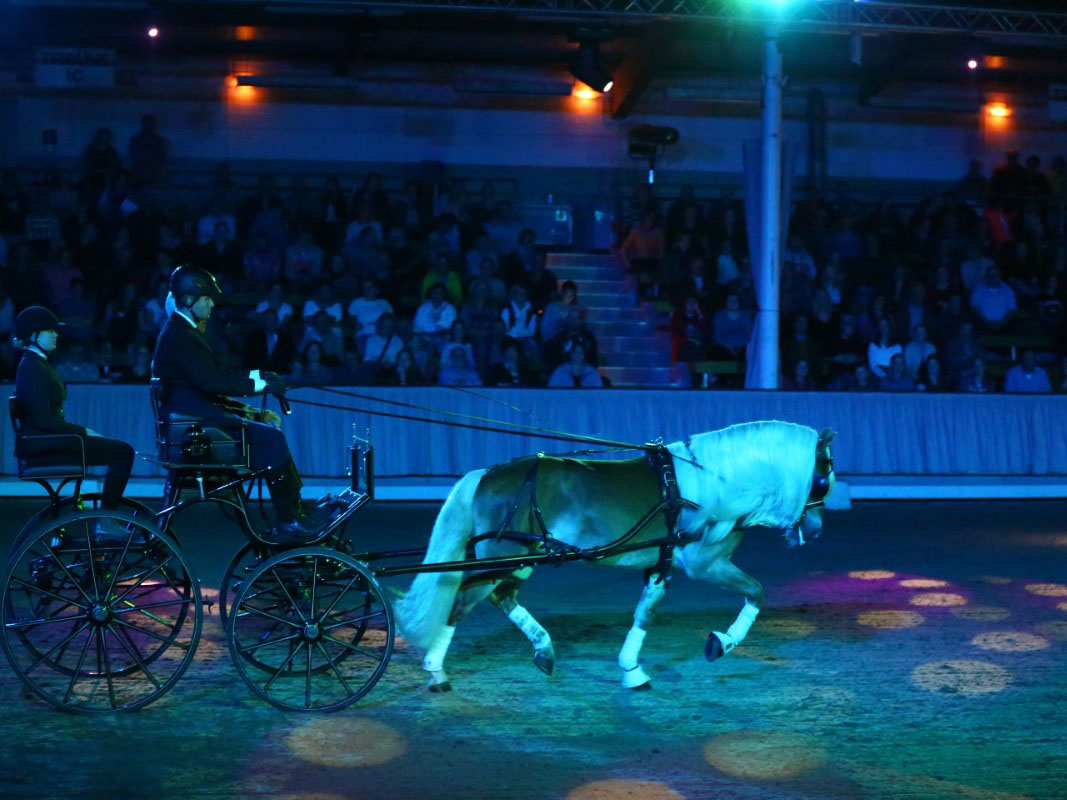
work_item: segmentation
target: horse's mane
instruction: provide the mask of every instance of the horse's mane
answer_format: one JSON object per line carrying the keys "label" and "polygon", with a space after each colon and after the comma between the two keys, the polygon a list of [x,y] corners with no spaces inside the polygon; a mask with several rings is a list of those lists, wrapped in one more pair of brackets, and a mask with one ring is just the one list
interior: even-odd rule
{"label": "horse's mane", "polygon": [[[694,435],[688,443],[678,441],[668,446],[674,456],[681,496],[698,504],[699,508],[683,518],[685,528],[695,531],[710,523],[733,519],[743,526],[761,525],[782,528],[792,525],[801,515],[810,490],[815,464],[815,453],[818,435],[813,428],[783,421],[762,421],[734,425],[720,430]],[[682,459],[695,460],[703,469],[699,468]]]}

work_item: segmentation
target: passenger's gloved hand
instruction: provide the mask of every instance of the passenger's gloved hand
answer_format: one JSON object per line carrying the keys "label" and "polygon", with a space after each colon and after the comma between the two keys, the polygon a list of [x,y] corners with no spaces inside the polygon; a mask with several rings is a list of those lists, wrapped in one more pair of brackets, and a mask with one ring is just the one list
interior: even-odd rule
{"label": "passenger's gloved hand", "polygon": [[264,391],[267,387],[267,383],[261,376],[260,370],[251,370],[249,373],[249,378],[253,380],[254,384],[254,392],[257,393]]}
{"label": "passenger's gloved hand", "polygon": [[282,379],[276,373],[268,372],[264,372],[263,376],[267,383],[267,390],[278,399],[280,407],[283,413],[287,415],[292,412],[285,395],[288,388]]}

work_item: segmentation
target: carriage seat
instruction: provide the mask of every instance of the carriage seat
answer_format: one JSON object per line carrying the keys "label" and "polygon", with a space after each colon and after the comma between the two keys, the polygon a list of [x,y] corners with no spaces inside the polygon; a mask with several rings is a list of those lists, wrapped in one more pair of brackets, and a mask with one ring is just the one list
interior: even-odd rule
{"label": "carriage seat", "polygon": [[[14,453],[20,480],[40,481],[50,479],[71,480],[85,479],[86,474],[84,437],[77,434],[27,434],[23,432],[24,409],[16,396],[9,396],[9,416],[15,439]],[[66,452],[56,453],[57,449]]]}
{"label": "carriage seat", "polygon": [[236,418],[230,423],[207,422],[203,418],[178,412],[162,412],[165,399],[165,387],[159,379],[152,379],[150,386],[150,397],[155,421],[158,459],[166,469],[227,470],[248,469],[250,461],[246,427],[244,421]]}

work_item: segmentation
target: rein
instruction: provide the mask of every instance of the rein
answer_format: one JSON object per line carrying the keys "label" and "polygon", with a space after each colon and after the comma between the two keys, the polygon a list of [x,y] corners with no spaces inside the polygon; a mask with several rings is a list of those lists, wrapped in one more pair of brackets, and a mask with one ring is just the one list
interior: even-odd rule
{"label": "rein", "polygon": [[[571,454],[593,454],[599,452],[612,452],[633,451],[652,452],[665,447],[661,441],[645,444],[635,444],[575,434],[568,432],[526,425],[503,420],[455,412],[326,387],[308,387],[339,396],[385,404],[435,414],[440,414],[474,422],[458,422],[362,408],[349,407],[309,400],[286,397],[289,402],[334,410],[428,423],[452,427],[518,436],[593,445],[612,449],[607,451],[575,451]],[[702,465],[693,460],[675,456],[679,460],[684,461],[702,469]]]}

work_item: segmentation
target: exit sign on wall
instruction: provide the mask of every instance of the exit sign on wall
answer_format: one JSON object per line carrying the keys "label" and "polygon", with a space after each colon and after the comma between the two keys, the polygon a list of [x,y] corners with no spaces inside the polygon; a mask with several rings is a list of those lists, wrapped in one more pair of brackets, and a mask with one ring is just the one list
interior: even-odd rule
{"label": "exit sign on wall", "polygon": [[1048,104],[1049,112],[1051,119],[1056,120],[1067,120],[1067,84],[1049,84]]}

